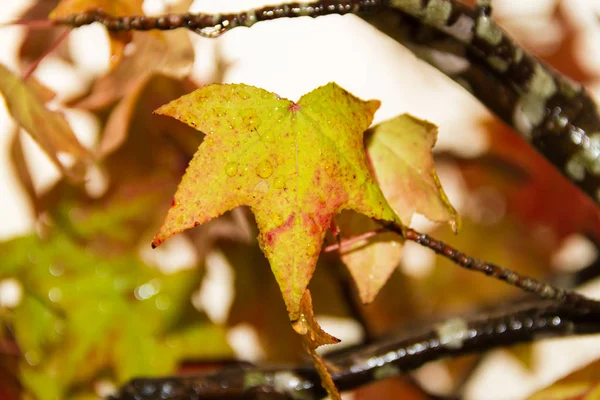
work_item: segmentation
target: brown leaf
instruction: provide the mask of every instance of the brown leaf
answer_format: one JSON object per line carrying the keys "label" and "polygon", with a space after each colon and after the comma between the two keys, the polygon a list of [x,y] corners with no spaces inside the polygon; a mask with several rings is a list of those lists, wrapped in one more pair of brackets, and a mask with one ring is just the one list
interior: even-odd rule
{"label": "brown leaf", "polygon": [[19,130],[15,130],[11,138],[10,151],[10,159],[19,181],[33,207],[34,214],[36,217],[40,215],[41,209],[41,205],[35,189],[31,175],[26,161],[21,142]]}
{"label": "brown leaf", "polygon": [[[82,181],[84,172],[81,163],[92,161],[91,153],[83,146],[79,142],[61,113],[48,110],[44,105],[37,90],[24,81],[0,64],[0,91],[3,95],[10,113],[17,123],[25,129],[39,145],[64,175],[76,181]],[[65,153],[75,158],[75,166],[71,168],[66,168],[59,159],[60,153]]]}
{"label": "brown leaf", "polygon": [[[401,260],[403,239],[400,235],[390,232],[385,232],[369,238],[353,242],[348,245],[344,245],[340,251],[341,257],[351,274],[359,293],[362,302],[366,304],[372,302]],[[348,211],[344,211],[335,219],[344,238],[358,237],[366,233],[375,231],[381,227],[371,219],[360,214]]]}
{"label": "brown leaf", "polygon": [[[67,28],[54,27],[51,29],[37,29],[24,26],[26,31],[25,36],[19,50],[19,59],[27,65],[37,60],[44,55],[48,50],[63,34]],[[59,0],[42,0],[35,3],[21,18],[22,21],[39,21],[47,18],[52,9],[58,4]],[[66,61],[70,61],[67,43],[65,39],[53,53]]]}
{"label": "brown leaf", "polygon": [[393,379],[388,379],[376,382],[365,387],[359,389],[354,392],[354,400],[370,400],[374,399],[381,400],[395,400],[399,399],[406,400],[426,400],[430,398],[412,384],[406,378],[395,378]]}
{"label": "brown leaf", "polygon": [[300,305],[300,310],[299,317],[296,321],[292,321],[292,326],[297,333],[301,336],[305,349],[312,358],[316,369],[321,379],[321,383],[332,400],[341,400],[341,397],[325,364],[315,350],[322,345],[334,344],[339,343],[340,340],[323,331],[313,315],[312,299],[308,288],[304,293]]}
{"label": "brown leaf", "polygon": [[141,131],[147,140],[156,140],[156,136],[164,135],[174,140],[182,140],[181,144],[188,152],[193,153],[199,146],[198,133],[186,126],[177,123],[171,119],[161,116],[152,113],[157,107],[188,92],[193,86],[185,82],[162,75],[151,75],[138,82],[114,108],[107,121],[98,146],[98,158],[104,158],[119,148],[127,138],[131,130]]}
{"label": "brown leaf", "polygon": [[186,31],[179,30],[168,32],[135,33],[131,45],[132,51],[125,55],[120,63],[105,76],[97,81],[88,96],[74,103],[73,107],[95,110],[102,108],[125,96],[130,93],[152,74],[162,74],[179,80],[188,76],[194,61],[194,54],[192,45]]}

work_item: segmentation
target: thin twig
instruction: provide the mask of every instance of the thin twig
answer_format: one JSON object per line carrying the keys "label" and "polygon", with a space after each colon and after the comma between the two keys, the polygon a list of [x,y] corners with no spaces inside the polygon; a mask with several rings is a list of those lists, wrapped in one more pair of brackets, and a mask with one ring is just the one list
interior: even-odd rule
{"label": "thin twig", "polygon": [[280,18],[290,18],[306,16],[313,17],[334,14],[341,15],[351,13],[367,12],[379,7],[381,0],[354,0],[338,1],[324,0],[305,3],[291,3],[254,9],[238,13],[218,14],[193,13],[177,14],[169,14],[155,17],[151,16],[121,16],[117,17],[106,14],[99,10],[78,13],[54,20],[56,24],[78,27],[97,22],[103,24],[110,31],[150,30],[170,30],[180,28],[186,28],[194,31],[203,36],[213,38],[239,26],[249,27],[258,22],[272,20]]}
{"label": "thin twig", "polygon": [[43,59],[50,54],[55,51],[58,47],[68,36],[71,30],[72,29],[66,29],[58,38],[52,45],[50,48],[49,48],[23,72],[22,79],[25,80],[29,78],[37,68]]}
{"label": "thin twig", "polygon": [[556,301],[582,313],[593,313],[600,316],[600,302],[588,298],[571,290],[561,289],[535,279],[523,276],[518,273],[491,263],[470,256],[456,249],[444,242],[436,239],[424,233],[392,223],[383,222],[384,226],[393,232],[404,235],[405,239],[415,242],[434,251],[462,267],[470,270],[479,272],[508,283],[527,292],[532,293],[544,299]]}

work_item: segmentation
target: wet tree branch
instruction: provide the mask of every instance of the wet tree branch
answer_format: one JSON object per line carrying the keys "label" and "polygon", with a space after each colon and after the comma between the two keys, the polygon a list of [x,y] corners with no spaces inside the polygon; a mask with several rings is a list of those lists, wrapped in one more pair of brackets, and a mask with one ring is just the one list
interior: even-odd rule
{"label": "wet tree branch", "polygon": [[[576,312],[563,304],[556,305],[546,300],[524,306],[516,307],[495,314],[466,319],[455,318],[439,323],[434,323],[403,338],[395,338],[370,345],[353,348],[326,357],[327,361],[337,367],[337,372],[332,375],[339,391],[348,391],[377,380],[384,379],[414,370],[427,362],[474,353],[478,353],[496,348],[543,339],[596,333],[600,333],[600,321],[595,315]],[[319,383],[318,375],[312,366],[298,367],[245,366],[227,367],[215,373],[182,377],[137,379],[124,386],[112,399],[127,400],[157,400],[265,398],[270,399],[319,399],[326,395]]]}

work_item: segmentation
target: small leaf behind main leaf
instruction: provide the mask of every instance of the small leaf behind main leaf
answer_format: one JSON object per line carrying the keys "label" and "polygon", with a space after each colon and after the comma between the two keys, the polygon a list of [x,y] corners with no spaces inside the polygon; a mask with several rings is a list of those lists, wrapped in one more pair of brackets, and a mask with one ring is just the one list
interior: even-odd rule
{"label": "small leaf behind main leaf", "polygon": [[184,96],[158,109],[157,113],[172,116],[205,133],[206,137],[191,162],[180,184],[166,219],[153,240],[153,246],[157,246],[172,235],[208,221],[240,205],[248,205],[255,214],[259,230],[259,243],[269,262],[283,294],[291,320],[297,320],[302,297],[315,268],[325,234],[334,215],[344,209],[352,209],[372,218],[400,223],[369,172],[364,152],[363,133],[372,120],[379,101],[361,101],[335,84],[331,83],[303,96],[297,104],[261,89],[245,85],[211,85]]}
{"label": "small leaf behind main leaf", "polygon": [[395,118],[383,122],[370,129],[365,134],[368,155],[378,182],[389,203],[404,222],[409,225],[415,212],[420,214],[435,222],[449,222],[455,232],[460,228],[460,220],[456,211],[450,203],[440,184],[435,168],[432,151],[437,139],[437,127],[429,122],[418,119],[408,114],[403,114]]}
{"label": "small leaf behind main leaf", "polygon": [[[456,232],[460,222],[457,213],[448,200],[440,184],[435,170],[432,149],[437,138],[437,127],[430,123],[405,114],[381,123],[366,132],[367,153],[379,184],[390,205],[405,223],[409,223],[416,211],[431,220],[439,222],[449,222]],[[401,260],[402,252],[402,238],[392,233],[386,233],[369,240],[364,240],[353,243],[342,250],[342,259],[347,266],[357,286],[361,300],[365,303],[372,302]],[[345,237],[356,237],[375,230],[379,227],[374,221],[352,213],[343,213],[337,221]]]}

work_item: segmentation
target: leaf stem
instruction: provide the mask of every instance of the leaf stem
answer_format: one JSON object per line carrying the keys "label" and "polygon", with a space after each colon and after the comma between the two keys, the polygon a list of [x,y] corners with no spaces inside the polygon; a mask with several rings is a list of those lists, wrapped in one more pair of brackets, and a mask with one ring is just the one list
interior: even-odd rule
{"label": "leaf stem", "polygon": [[326,246],[322,251],[326,253],[338,250],[343,251],[344,248],[356,242],[370,238],[387,231],[384,227],[383,228],[368,232],[348,239],[342,240],[338,243]]}

